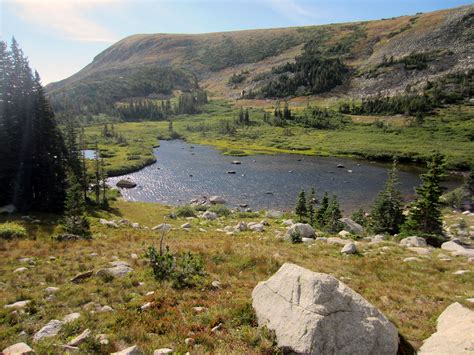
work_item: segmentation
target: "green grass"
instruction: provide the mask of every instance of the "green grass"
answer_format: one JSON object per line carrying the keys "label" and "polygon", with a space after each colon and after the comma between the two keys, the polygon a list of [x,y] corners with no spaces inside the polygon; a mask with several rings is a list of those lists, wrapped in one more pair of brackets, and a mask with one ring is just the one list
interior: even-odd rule
{"label": "green grass", "polygon": [[[260,221],[264,214],[249,216],[233,214],[215,221],[191,220],[191,231],[184,231],[179,226],[188,220],[181,218],[174,220],[165,217],[174,209],[156,204],[117,201],[112,203],[112,212],[95,212],[92,221],[93,241],[63,242],[52,241],[50,237],[57,222],[56,216],[36,215],[42,222],[34,224],[23,222],[28,231],[28,239],[0,240],[0,350],[21,340],[29,344],[41,355],[57,351],[53,344],[63,344],[88,327],[94,335],[106,333],[110,339],[110,345],[101,345],[92,339],[80,347],[83,352],[104,354],[136,344],[147,353],[161,347],[169,347],[180,353],[188,351],[199,353],[268,353],[274,351],[270,334],[256,327],[254,313],[251,308],[251,292],[258,282],[267,279],[285,262],[292,262],[315,271],[331,274],[344,282],[381,310],[410,342],[417,347],[435,330],[437,317],[450,303],[458,301],[472,308],[464,299],[474,296],[472,288],[474,271],[464,257],[454,257],[448,262],[439,260],[438,255],[446,253],[438,249],[418,263],[403,263],[403,258],[417,255],[389,241],[372,247],[363,241],[359,246],[360,255],[353,257],[341,257],[340,247],[317,242],[313,247],[279,241],[275,236],[285,232],[280,220],[269,220],[270,224],[263,233],[245,232],[231,236],[217,230],[241,221]],[[143,226],[152,227],[164,221],[176,227],[164,238],[172,253],[191,252],[203,258],[206,276],[202,287],[177,290],[168,282],[161,283],[155,280],[144,254],[150,244],[158,245],[158,234],[148,229],[110,228],[98,224],[98,217],[113,219],[126,218]],[[69,283],[69,279],[80,272],[106,267],[114,257],[130,263],[135,272],[122,279],[105,279],[93,277],[78,284]],[[58,336],[33,345],[30,337],[51,319],[60,319],[72,312],[81,312],[81,318],[64,328]],[[32,300],[24,312],[12,313],[12,309],[4,309],[2,305],[25,299]],[[111,313],[91,313],[82,308],[89,302],[110,306],[115,310]],[[44,289],[50,286],[60,287],[53,300],[47,300]],[[196,347],[190,350],[183,341],[188,337],[196,339]],[[459,276],[452,276],[453,271],[467,268],[472,272]],[[32,257],[36,265],[27,265],[18,260],[24,257]],[[19,216],[0,216],[0,222],[16,221]],[[220,280],[223,289],[213,289],[209,284],[214,280]],[[139,307],[147,302],[154,303],[148,311],[141,311]],[[222,332],[212,333],[210,329],[223,322]],[[30,269],[22,273],[12,273],[15,268],[26,266]],[[192,310],[197,306],[207,307],[203,313],[197,313]],[[463,216],[470,226],[474,225],[474,218]],[[139,259],[131,259],[131,253],[137,254]],[[156,291],[153,295],[145,296],[148,291]],[[459,214],[448,219],[457,220]],[[19,335],[24,330],[27,335]]]}

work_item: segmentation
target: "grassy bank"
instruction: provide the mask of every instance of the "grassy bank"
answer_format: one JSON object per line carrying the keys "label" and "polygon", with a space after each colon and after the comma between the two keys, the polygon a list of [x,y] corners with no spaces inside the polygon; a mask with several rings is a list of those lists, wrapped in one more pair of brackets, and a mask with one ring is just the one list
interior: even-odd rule
{"label": "grassy bank", "polygon": [[251,126],[235,126],[233,132],[226,132],[223,128],[223,122],[230,122],[239,115],[237,110],[224,101],[215,100],[204,108],[204,113],[196,115],[182,115],[173,118],[173,131],[169,130],[168,122],[143,122],[114,124],[114,128],[126,138],[126,144],[119,144],[115,141],[100,135],[104,125],[90,126],[85,129],[88,142],[91,146],[96,139],[100,147],[105,153],[107,168],[110,175],[117,175],[136,170],[155,161],[152,148],[158,144],[158,138],[167,139],[179,136],[191,143],[213,145],[225,154],[240,155],[284,153],[312,155],[355,157],[381,161],[392,160],[395,155],[403,162],[422,164],[436,149],[446,156],[449,169],[465,169],[474,162],[472,152],[474,148],[474,106],[454,106],[440,110],[434,114],[425,118],[421,126],[413,126],[410,118],[401,116],[392,117],[382,116],[352,116],[352,123],[341,129],[321,130],[292,125],[285,127],[271,126],[263,122],[263,110],[272,111],[271,106],[250,110]]}
{"label": "grassy bank", "polygon": [[[191,350],[183,341],[190,336],[196,341],[193,353],[267,353],[274,350],[271,336],[257,327],[251,305],[251,292],[257,283],[268,278],[285,262],[292,262],[318,272],[328,273],[343,281],[381,310],[415,347],[435,331],[435,319],[450,303],[457,301],[466,304],[465,299],[473,296],[474,268],[462,257],[453,257],[451,261],[440,260],[439,256],[447,253],[437,250],[426,256],[421,256],[392,242],[370,245],[366,242],[359,243],[360,255],[344,257],[340,254],[341,247],[318,242],[312,246],[284,242],[275,237],[285,231],[280,220],[268,220],[270,224],[263,233],[251,232],[229,235],[219,229],[242,221],[260,221],[264,215],[247,218],[235,214],[212,222],[196,219],[189,221],[192,226],[188,233],[178,226],[188,221],[182,217],[174,220],[165,217],[172,211],[169,207],[153,204],[118,201],[113,203],[111,213],[94,213],[94,218],[124,219],[150,227],[166,221],[175,227],[165,239],[172,252],[189,251],[202,256],[207,277],[201,286],[193,289],[175,290],[169,284],[156,282],[144,257],[147,246],[158,243],[158,234],[147,229],[111,228],[101,225],[94,219],[92,227],[95,236],[92,241],[56,242],[50,239],[57,221],[46,215],[35,215],[41,222],[31,223],[12,217],[0,216],[0,221],[15,219],[28,228],[28,238],[10,241],[0,240],[0,350],[20,340],[31,344],[31,336],[52,319],[60,319],[72,312],[80,312],[80,318],[64,327],[57,336],[33,345],[38,354],[44,354],[58,351],[54,344],[63,344],[88,327],[94,335],[80,347],[85,352],[106,353],[137,344],[147,353],[158,348],[169,347],[181,353]],[[109,262],[117,259],[128,262],[135,271],[125,278],[104,279],[94,276],[76,285],[68,281],[77,273],[109,266]],[[2,306],[21,300],[32,300],[25,309],[15,312]],[[90,312],[91,303],[113,307],[113,312]],[[456,223],[462,216],[469,225],[474,225],[474,218],[451,213],[449,219]],[[93,337],[98,334],[107,334],[111,343],[102,345]],[[51,286],[60,288],[52,298],[44,290]],[[419,256],[420,262],[402,262],[408,256]],[[152,307],[142,312],[139,306],[152,301]],[[458,269],[470,269],[468,274],[452,275]],[[217,290],[210,285],[216,279],[223,287]],[[210,331],[219,323],[224,324],[219,332]],[[192,307],[206,307],[202,313],[196,313]],[[18,267],[27,267],[26,271],[13,273]],[[32,258],[32,262],[21,262],[24,257]],[[154,295],[145,295],[152,290]]]}

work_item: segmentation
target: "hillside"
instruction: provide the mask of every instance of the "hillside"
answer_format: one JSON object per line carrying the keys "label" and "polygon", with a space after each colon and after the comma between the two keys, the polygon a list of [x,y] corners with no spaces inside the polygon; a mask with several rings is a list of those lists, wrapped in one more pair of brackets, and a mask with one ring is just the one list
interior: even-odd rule
{"label": "hillside", "polygon": [[[68,110],[71,106],[80,105],[92,108],[92,112],[101,112],[103,107],[124,99],[134,97],[170,97],[175,90],[192,90],[198,85],[209,91],[212,96],[233,99],[239,98],[243,90],[247,93],[251,92],[249,99],[312,95],[362,97],[375,94],[394,94],[405,90],[407,86],[416,87],[453,72],[463,72],[474,67],[474,60],[471,55],[474,51],[473,37],[474,5],[458,8],[376,21],[315,26],[188,35],[184,34],[143,34],[130,36],[118,42],[95,57],[89,65],[69,78],[47,86],[47,91],[57,111]],[[315,62],[320,63],[316,70],[331,78],[341,73],[340,80],[315,87],[306,83],[314,78],[299,77],[298,61],[308,61],[313,71]],[[285,80],[296,86],[284,94],[264,89],[269,86],[274,86]],[[284,65],[296,61],[298,65]]]}

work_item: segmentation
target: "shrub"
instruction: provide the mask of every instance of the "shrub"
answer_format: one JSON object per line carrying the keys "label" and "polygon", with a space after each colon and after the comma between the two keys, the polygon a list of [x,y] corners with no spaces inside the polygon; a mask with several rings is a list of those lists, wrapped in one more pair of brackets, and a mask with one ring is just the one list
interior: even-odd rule
{"label": "shrub", "polygon": [[27,235],[26,229],[22,226],[15,223],[8,222],[6,223],[0,224],[0,239],[4,239],[9,240],[9,239],[26,237]]}
{"label": "shrub", "polygon": [[295,244],[297,243],[301,243],[302,242],[302,238],[300,233],[296,230],[292,232],[291,231],[290,238],[291,242]]}
{"label": "shrub", "polygon": [[195,210],[192,206],[188,205],[184,205],[177,208],[176,208],[175,212],[176,216],[181,217],[196,217]]}
{"label": "shrub", "polygon": [[203,259],[189,252],[173,256],[169,251],[168,246],[165,251],[160,254],[152,245],[148,250],[147,255],[150,261],[156,281],[170,281],[173,288],[178,289],[194,287],[200,283],[205,275]]}
{"label": "shrub", "polygon": [[210,213],[211,212],[212,212],[216,213],[219,217],[226,217],[230,215],[231,213],[230,209],[223,205],[216,205],[209,208]]}

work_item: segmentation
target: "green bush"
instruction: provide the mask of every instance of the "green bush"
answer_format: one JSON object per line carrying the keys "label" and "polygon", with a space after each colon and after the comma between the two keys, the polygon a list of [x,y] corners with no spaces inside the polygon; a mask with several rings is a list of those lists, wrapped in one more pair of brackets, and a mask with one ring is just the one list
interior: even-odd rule
{"label": "green bush", "polygon": [[26,229],[22,226],[18,224],[9,222],[1,224],[0,225],[0,239],[5,239],[7,240],[15,238],[22,238],[27,236],[27,234]]}
{"label": "green bush", "polygon": [[291,231],[290,238],[291,242],[295,244],[297,243],[301,243],[302,242],[302,238],[300,233],[296,230],[292,232]]}
{"label": "green bush", "polygon": [[175,212],[176,216],[181,217],[196,217],[195,210],[192,206],[188,205],[184,205],[177,208],[176,208]]}
{"label": "green bush", "polygon": [[231,213],[230,209],[223,205],[216,205],[209,208],[210,213],[211,212],[212,212],[216,213],[219,217],[226,217],[230,215]]}

